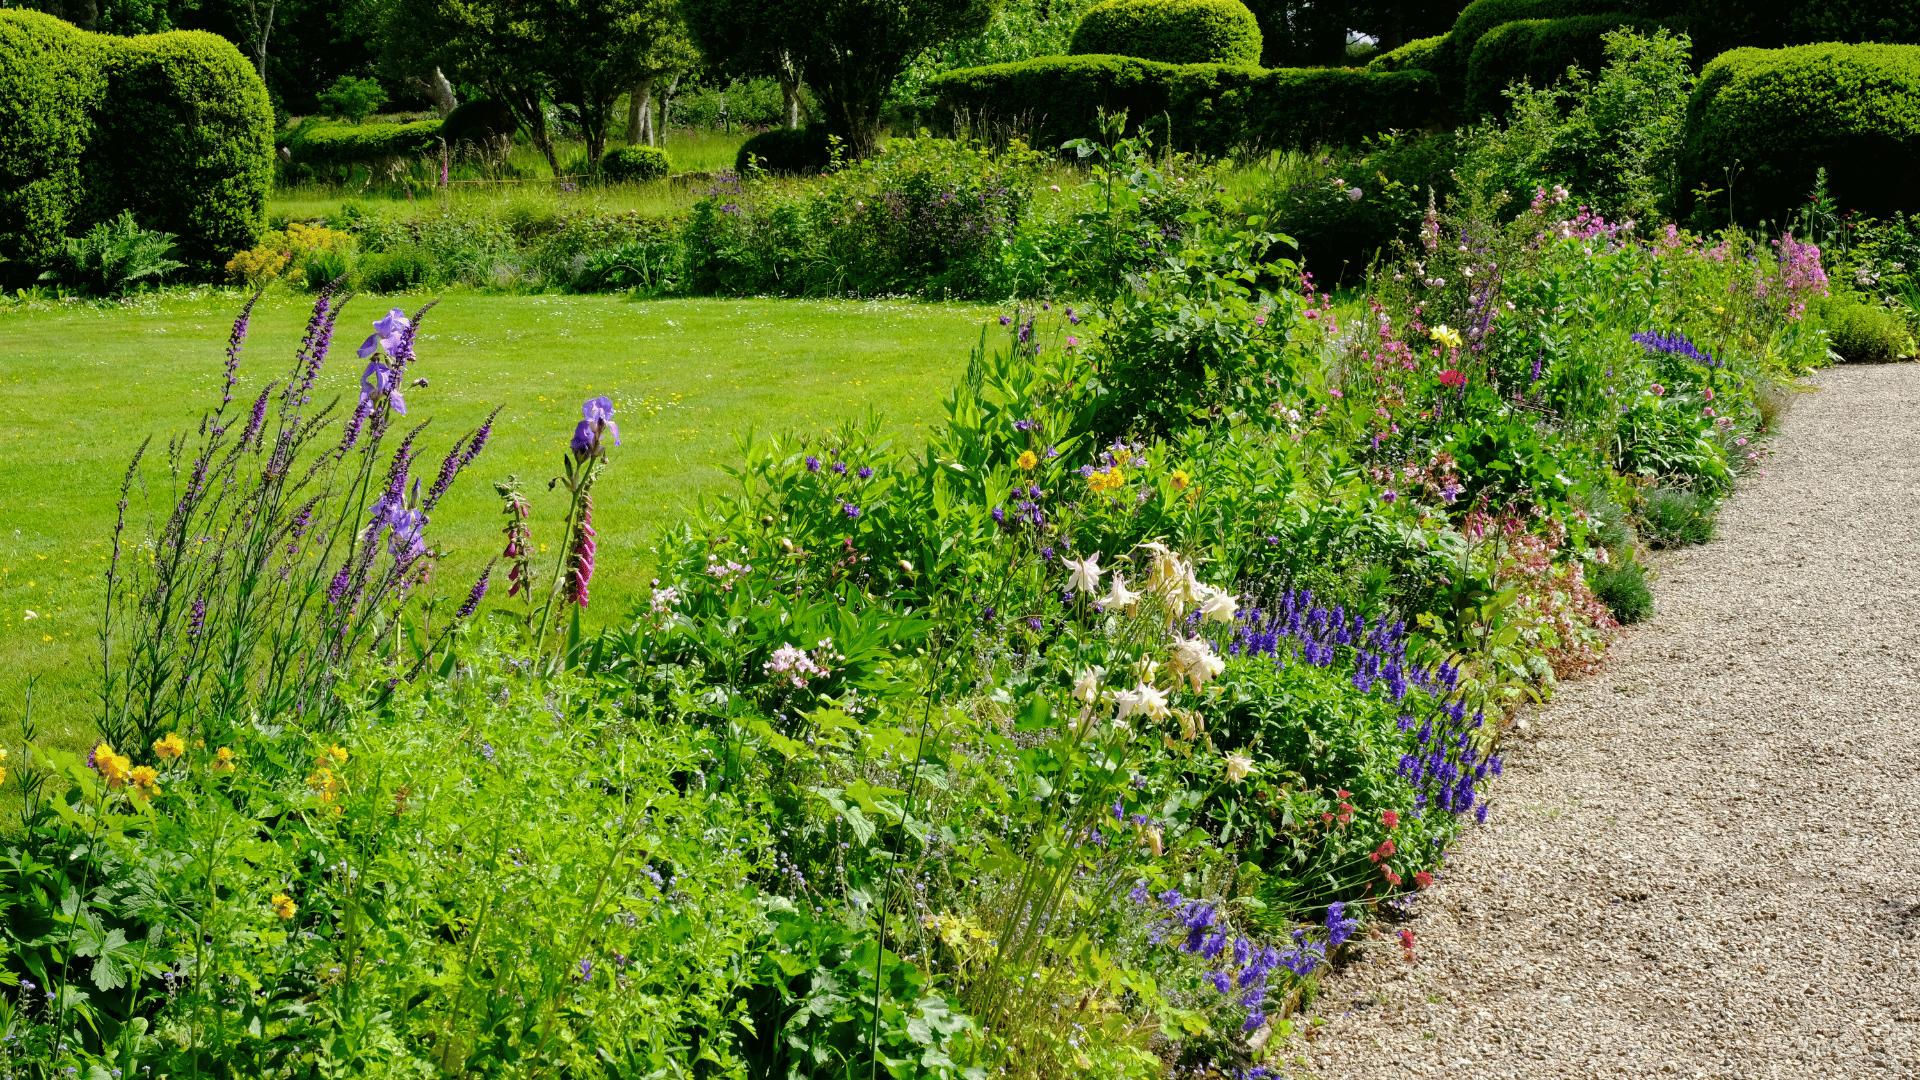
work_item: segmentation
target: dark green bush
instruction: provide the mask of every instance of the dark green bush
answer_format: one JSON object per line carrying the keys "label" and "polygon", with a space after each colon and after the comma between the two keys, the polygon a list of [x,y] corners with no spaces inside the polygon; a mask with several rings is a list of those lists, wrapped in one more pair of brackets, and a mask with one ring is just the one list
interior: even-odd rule
{"label": "dark green bush", "polygon": [[1915,206],[1920,192],[1920,46],[1821,44],[1774,50],[1743,48],[1721,54],[1705,66],[1689,102],[1681,190],[1725,187],[1729,170],[1740,169],[1730,195],[1717,195],[1694,206],[1694,220],[1701,226],[1723,224],[1730,198],[1740,221],[1780,218],[1804,202],[1820,168],[1826,168],[1829,194],[1838,208],[1880,217]]}
{"label": "dark green bush", "polygon": [[955,70],[929,80],[929,88],[949,106],[982,117],[1029,124],[1034,145],[1045,148],[1096,133],[1098,112],[1127,112],[1132,128],[1151,127],[1162,144],[1220,155],[1248,145],[1265,148],[1356,144],[1379,131],[1425,127],[1436,103],[1433,76],[1421,71],[1371,72],[1354,69],[1261,69],[1219,64],[1172,65],[1129,57],[1097,55],[1043,57],[1021,62]]}
{"label": "dark green bush", "polygon": [[115,220],[96,224],[86,235],[67,239],[47,260],[49,268],[40,277],[95,296],[118,296],[146,284],[158,284],[168,273],[185,265],[169,257],[176,237],[168,233],[143,230],[128,211],[123,211]]}
{"label": "dark green bush", "polygon": [[1624,625],[1641,621],[1654,614],[1654,600],[1646,578],[1645,568],[1636,561],[1625,559],[1605,565],[1588,576],[1588,582],[1594,593],[1607,607],[1615,620]]}
{"label": "dark green bush", "polygon": [[1604,15],[1633,5],[1620,0],[1476,0],[1461,11],[1452,29],[1432,56],[1429,67],[1439,77],[1441,97],[1450,111],[1464,108],[1467,78],[1473,54],[1489,32],[1504,24],[1522,20],[1553,20],[1584,15]]}
{"label": "dark green bush", "polygon": [[1412,241],[1431,193],[1443,202],[1453,189],[1452,173],[1459,159],[1459,143],[1452,131],[1436,134],[1412,133],[1384,136],[1350,159],[1324,155],[1286,188],[1269,193],[1272,218],[1279,230],[1297,241],[1305,267],[1326,284],[1355,280],[1378,254],[1390,257],[1394,240]]}
{"label": "dark green bush", "polygon": [[418,247],[410,245],[363,256],[354,273],[354,285],[357,290],[374,293],[395,293],[426,286],[434,276],[431,256]]}
{"label": "dark green bush", "polygon": [[105,76],[99,65],[99,40],[53,17],[32,11],[0,10],[0,257],[16,275],[40,264],[61,245],[84,198],[82,158],[92,131],[92,117],[106,89]]}
{"label": "dark green bush", "polygon": [[1135,57],[1173,64],[1222,63],[1252,66],[1258,64],[1262,49],[1262,34],[1253,13],[1239,0],[1107,0],[1086,12],[1072,38],[1070,50],[1075,55],[1105,54]]}
{"label": "dark green bush", "polygon": [[308,121],[282,136],[281,142],[290,152],[295,163],[322,168],[334,168],[373,163],[388,158],[414,156],[438,151],[443,121],[426,120],[407,124],[382,124],[362,125]]}
{"label": "dark green bush", "polygon": [[489,144],[503,138],[511,138],[518,126],[510,108],[503,103],[488,98],[474,98],[457,106],[442,122],[439,134],[451,147],[466,142]]}
{"label": "dark green bush", "polygon": [[1649,494],[1641,514],[1642,533],[1654,547],[1676,547],[1706,543],[1714,537],[1717,500],[1698,492],[1682,488],[1658,487]]}
{"label": "dark green bush", "polygon": [[1443,34],[1414,40],[1390,51],[1376,55],[1367,63],[1367,70],[1378,72],[1413,70],[1432,70],[1435,58],[1447,35]]}
{"label": "dark green bush", "polygon": [[815,173],[828,168],[831,162],[831,146],[828,132],[824,125],[811,125],[803,129],[776,128],[750,138],[741,146],[736,158],[735,170],[744,175],[756,161],[759,168],[772,173]]}
{"label": "dark green bush", "polygon": [[95,132],[87,153],[87,201],[82,220],[100,222],[129,209],[144,226],[178,234],[178,253],[197,274],[210,274],[233,253],[254,247],[265,228],[265,209],[272,178],[273,114],[267,93],[254,68],[229,41],[208,32],[185,31],[142,37],[105,39],[108,94],[95,119]]}
{"label": "dark green bush", "polygon": [[1570,65],[1577,65],[1590,74],[1600,71],[1606,59],[1602,35],[1622,25],[1650,33],[1660,27],[1656,22],[1619,13],[1507,22],[1484,34],[1469,58],[1465,88],[1465,116],[1505,115],[1509,104],[1503,92],[1511,82],[1524,78],[1535,87],[1550,86],[1562,77]]}
{"label": "dark green bush", "polygon": [[1843,360],[1853,363],[1881,363],[1895,361],[1907,347],[1907,337],[1901,319],[1891,311],[1879,306],[1847,299],[1828,304],[1822,314],[1830,335],[1830,346]]}
{"label": "dark green bush", "polygon": [[379,80],[342,75],[325,91],[318,95],[318,100],[324,113],[329,116],[359,123],[387,101],[387,95]]}
{"label": "dark green bush", "polygon": [[601,160],[602,175],[608,180],[620,182],[654,180],[667,176],[671,170],[671,159],[664,149],[652,146],[631,145],[616,148],[607,152]]}

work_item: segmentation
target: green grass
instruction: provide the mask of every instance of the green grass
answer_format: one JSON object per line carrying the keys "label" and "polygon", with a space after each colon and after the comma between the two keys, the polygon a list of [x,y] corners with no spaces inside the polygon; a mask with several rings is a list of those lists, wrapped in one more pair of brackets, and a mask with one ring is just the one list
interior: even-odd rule
{"label": "green grass", "polygon": [[[705,494],[725,487],[738,431],[815,430],[876,408],[902,440],[915,441],[941,416],[939,400],[958,377],[991,309],[964,305],[776,300],[634,300],[594,296],[496,296],[454,292],[423,322],[414,376],[429,378],[428,388],[407,390],[410,420],[433,419],[416,472],[434,472],[445,448],[497,404],[504,404],[492,443],[434,514],[429,539],[447,552],[434,574],[437,592],[463,594],[499,547],[502,519],[491,481],[517,472],[535,505],[535,543],[553,545],[565,503],[547,489],[586,396],[612,396],[624,441],[595,492],[600,556],[589,621],[604,624],[620,617],[650,576],[649,537]],[[15,743],[27,679],[41,676],[36,722],[54,744],[78,748],[91,738],[90,692],[97,676],[95,635],[118,486],[139,439],[190,430],[217,398],[225,339],[241,300],[230,292],[167,295],[119,308],[72,304],[0,307],[0,666],[0,741]],[[247,401],[289,365],[309,308],[305,297],[267,297],[256,310],[235,401]],[[353,395],[362,366],[353,351],[389,301],[362,297],[347,309],[315,399]],[[145,471],[156,505],[165,502],[165,476],[157,467]],[[130,532],[143,528],[145,502],[135,499]]]}

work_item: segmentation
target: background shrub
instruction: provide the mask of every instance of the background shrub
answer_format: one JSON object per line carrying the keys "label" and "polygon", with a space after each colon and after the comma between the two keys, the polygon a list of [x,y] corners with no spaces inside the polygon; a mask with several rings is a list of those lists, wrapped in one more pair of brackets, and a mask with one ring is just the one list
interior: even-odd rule
{"label": "background shrub", "polygon": [[1073,35],[1070,50],[1074,55],[1107,54],[1138,57],[1173,64],[1214,63],[1257,65],[1262,51],[1262,34],[1253,13],[1238,0],[1107,0],[1087,12]]}
{"label": "background shrub", "polygon": [[602,175],[608,180],[622,182],[660,179],[668,175],[671,169],[671,159],[664,149],[652,146],[632,145],[611,149],[603,158],[601,164]]}
{"label": "background shrub", "polygon": [[109,91],[95,119],[95,131],[87,152],[87,199],[82,220],[101,221],[129,209],[143,225],[178,234],[179,253],[197,275],[211,275],[232,253],[252,247],[266,227],[265,208],[272,178],[273,112],[256,70],[230,42],[208,32],[185,31],[144,37],[104,39]]}
{"label": "background shrub", "polygon": [[1624,625],[1641,621],[1654,614],[1654,600],[1647,581],[1645,568],[1635,560],[1627,559],[1602,566],[1589,574],[1588,581],[1594,593],[1607,607],[1615,621]]}
{"label": "background shrub", "polygon": [[1288,175],[1289,183],[1266,194],[1278,229],[1296,241],[1307,269],[1321,282],[1349,281],[1365,270],[1377,253],[1391,257],[1394,240],[1411,240],[1432,195],[1443,201],[1453,188],[1452,173],[1459,160],[1459,139],[1452,132],[1388,134],[1371,143],[1363,153],[1345,160],[1323,155],[1314,165]]}
{"label": "background shrub", "polygon": [[357,123],[361,122],[387,100],[387,94],[377,80],[341,75],[318,99],[323,112],[327,115]]}
{"label": "background shrub", "polygon": [[1846,299],[1828,304],[1823,314],[1829,332],[1831,348],[1845,361],[1856,363],[1878,363],[1895,361],[1908,347],[1907,337],[1901,319],[1891,311],[1876,305]]}
{"label": "background shrub", "polygon": [[827,129],[822,125],[811,125],[803,129],[776,128],[755,136],[742,145],[736,157],[736,171],[745,174],[755,158],[760,168],[773,173],[814,173],[825,169],[831,164],[831,149]]}
{"label": "background shrub", "polygon": [[432,261],[428,254],[417,246],[409,245],[365,256],[359,262],[353,281],[355,288],[360,291],[375,293],[391,293],[402,292],[427,285],[434,277]]}
{"label": "background shrub", "polygon": [[485,145],[503,138],[511,138],[517,127],[511,109],[503,103],[489,98],[474,98],[457,106],[441,123],[438,134],[450,146],[457,146],[465,141]]}
{"label": "background shrub", "polygon": [[1504,92],[1509,83],[1524,78],[1533,86],[1550,86],[1562,77],[1571,64],[1591,74],[1599,71],[1605,60],[1604,34],[1625,25],[1650,33],[1658,28],[1658,23],[1619,12],[1607,14],[1507,22],[1486,33],[1471,53],[1466,74],[1465,93],[1465,116],[1504,115],[1509,109]]}
{"label": "background shrub", "polygon": [[1261,69],[1221,64],[1172,65],[1120,55],[1041,57],[1023,62],[962,69],[937,76],[929,84],[952,109],[1029,125],[1034,145],[1047,146],[1098,132],[1098,113],[1126,111],[1132,129],[1150,128],[1163,145],[1222,155],[1245,146],[1268,148],[1356,144],[1381,131],[1424,127],[1436,106],[1433,76],[1423,71],[1373,72],[1351,69]]}
{"label": "background shrub", "polygon": [[1501,25],[1522,20],[1553,20],[1586,15],[1605,15],[1619,11],[1623,5],[1621,0],[1476,0],[1461,11],[1454,25],[1432,57],[1430,66],[1440,80],[1440,92],[1449,111],[1464,108],[1467,78],[1473,55],[1488,33]]}
{"label": "background shrub", "polygon": [[308,121],[282,136],[281,141],[292,155],[295,162],[325,169],[369,164],[388,158],[414,156],[438,151],[444,121],[427,120],[407,124],[379,124],[365,125]]}
{"label": "background shrub", "polygon": [[1367,70],[1374,71],[1433,70],[1437,54],[1447,35],[1443,34],[1411,41],[1395,49],[1374,56],[1367,64]]}
{"label": "background shrub", "polygon": [[1825,167],[1831,196],[1839,207],[1880,217],[1914,205],[1920,185],[1920,46],[1828,44],[1773,50],[1744,48],[1721,54],[1705,66],[1689,102],[1682,188],[1727,187],[1727,169],[1742,170],[1728,195],[1702,200],[1693,208],[1696,224],[1724,224],[1730,200],[1738,220],[1779,219],[1804,201],[1820,169]]}
{"label": "background shrub", "polygon": [[107,85],[98,61],[99,41],[54,18],[35,11],[0,10],[0,261],[0,277],[18,284],[21,274],[57,251],[83,198],[82,158],[91,133],[91,120]]}
{"label": "background shrub", "polygon": [[1715,500],[1698,492],[1681,488],[1657,487],[1648,495],[1642,514],[1642,532],[1654,547],[1675,547],[1706,543],[1714,537],[1717,504]]}

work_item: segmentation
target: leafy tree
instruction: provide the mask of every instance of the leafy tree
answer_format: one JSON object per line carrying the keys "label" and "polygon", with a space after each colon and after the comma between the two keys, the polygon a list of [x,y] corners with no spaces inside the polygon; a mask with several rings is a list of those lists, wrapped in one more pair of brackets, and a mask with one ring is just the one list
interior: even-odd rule
{"label": "leafy tree", "polygon": [[688,25],[710,63],[720,66],[763,63],[783,58],[796,80],[803,76],[821,107],[829,130],[843,139],[854,156],[869,156],[877,145],[882,110],[893,83],[924,49],[983,32],[993,16],[998,0],[682,0]]}
{"label": "leafy tree", "polygon": [[319,95],[320,105],[330,115],[359,123],[386,102],[388,96],[377,80],[343,75],[326,91]]}

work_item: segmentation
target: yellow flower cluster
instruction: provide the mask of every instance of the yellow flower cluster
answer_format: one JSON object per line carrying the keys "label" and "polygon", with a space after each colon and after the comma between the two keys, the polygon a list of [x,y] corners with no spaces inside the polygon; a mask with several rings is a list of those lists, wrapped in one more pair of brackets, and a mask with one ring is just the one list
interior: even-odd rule
{"label": "yellow flower cluster", "polygon": [[1120,466],[1116,465],[1105,472],[1097,472],[1087,477],[1087,482],[1091,491],[1097,494],[1117,490],[1126,485],[1127,479]]}
{"label": "yellow flower cluster", "polygon": [[[7,774],[7,770],[4,765],[0,765],[0,784],[4,784]],[[7,752],[4,747],[0,747],[0,763],[3,763],[7,757]]]}
{"label": "yellow flower cluster", "polygon": [[185,753],[186,749],[185,742],[177,732],[170,732],[154,742],[153,747],[156,756],[163,760],[169,760],[179,757]]}
{"label": "yellow flower cluster", "polygon": [[116,752],[110,744],[104,741],[96,746],[93,755],[93,768],[108,784],[110,788],[116,789],[126,784],[132,778],[132,764],[129,758]]}
{"label": "yellow flower cluster", "polygon": [[285,273],[289,283],[304,283],[309,257],[315,253],[347,251],[355,241],[350,233],[294,222],[283,231],[268,232],[254,249],[236,254],[225,266],[231,282],[256,286]]}
{"label": "yellow flower cluster", "polygon": [[161,792],[157,782],[158,774],[156,770],[149,766],[140,766],[132,769],[130,777],[135,787],[136,794],[143,799],[150,799]]}
{"label": "yellow flower cluster", "polygon": [[233,762],[234,754],[230,748],[223,746],[217,749],[212,769],[217,772],[232,772],[236,768]]}
{"label": "yellow flower cluster", "polygon": [[332,803],[343,789],[343,783],[334,770],[335,766],[345,764],[349,757],[348,751],[334,743],[320,754],[315,772],[306,778],[307,785],[326,803]]}
{"label": "yellow flower cluster", "polygon": [[275,913],[281,920],[289,920],[293,918],[297,910],[297,906],[288,894],[281,892],[273,895],[271,902]]}

